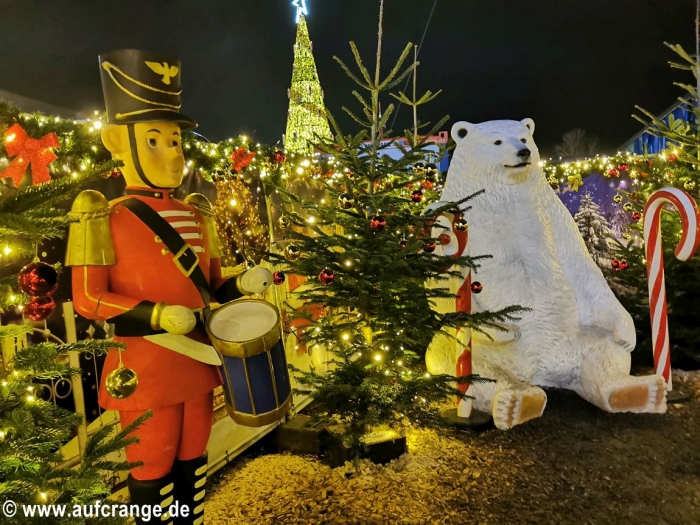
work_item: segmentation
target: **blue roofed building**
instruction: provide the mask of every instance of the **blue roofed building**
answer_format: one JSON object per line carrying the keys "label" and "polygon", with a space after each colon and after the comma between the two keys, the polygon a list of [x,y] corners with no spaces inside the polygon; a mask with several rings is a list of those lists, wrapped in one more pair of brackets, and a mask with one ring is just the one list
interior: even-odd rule
{"label": "blue roofed building", "polygon": [[[631,138],[620,147],[617,151],[631,152],[637,154],[648,154],[652,155],[657,154],[666,149],[671,145],[667,138],[656,136],[650,132],[650,128],[648,125]],[[660,114],[657,118],[668,124],[671,119],[684,121],[692,125],[696,124],[697,120],[696,116],[693,110],[694,101],[689,98],[678,101],[664,112]]]}

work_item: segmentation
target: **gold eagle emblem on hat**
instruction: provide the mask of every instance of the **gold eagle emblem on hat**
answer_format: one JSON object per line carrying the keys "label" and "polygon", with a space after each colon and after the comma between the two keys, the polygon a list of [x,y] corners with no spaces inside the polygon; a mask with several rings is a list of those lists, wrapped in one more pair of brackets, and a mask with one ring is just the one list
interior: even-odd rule
{"label": "gold eagle emblem on hat", "polygon": [[145,64],[153,71],[157,74],[163,75],[161,80],[164,84],[169,85],[170,83],[170,79],[178,74],[179,70],[178,66],[171,66],[166,62],[161,63],[155,62],[145,61]]}

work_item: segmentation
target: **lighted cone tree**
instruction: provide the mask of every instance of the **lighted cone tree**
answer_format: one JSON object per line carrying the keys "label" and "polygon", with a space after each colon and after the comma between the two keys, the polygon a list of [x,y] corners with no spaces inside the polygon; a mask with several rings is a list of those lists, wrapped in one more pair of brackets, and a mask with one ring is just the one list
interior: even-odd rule
{"label": "lighted cone tree", "polygon": [[314,145],[320,141],[331,139],[331,134],[323,98],[323,92],[319,80],[305,17],[299,16],[296,40],[294,47],[294,56],[292,80],[291,87],[289,91],[289,106],[285,140],[285,148],[291,153],[306,155],[313,153]]}
{"label": "lighted cone tree", "polygon": [[[443,286],[426,290],[424,284],[429,278],[441,282],[460,272],[446,272],[444,268],[476,267],[477,257],[447,258],[433,254],[437,240],[430,237],[430,218],[420,216],[427,202],[406,197],[404,191],[413,178],[412,167],[426,159],[427,137],[416,137],[409,131],[404,132],[414,147],[410,150],[380,134],[394,110],[393,104],[379,117],[379,96],[403,81],[416,65],[401,70],[412,48],[409,44],[390,73],[381,80],[379,58],[373,78],[364,65],[354,44],[350,44],[360,74],[353,73],[336,57],[341,66],[368,96],[356,95],[362,105],[361,116],[345,109],[364,130],[354,135],[343,135],[333,118],[329,118],[336,138],[319,143],[319,149],[334,156],[343,169],[323,182],[333,202],[307,202],[280,187],[276,188],[285,200],[285,219],[300,228],[290,228],[284,256],[269,255],[285,271],[308,279],[295,293],[306,303],[321,305],[326,314],[304,326],[307,345],[328,349],[333,366],[324,374],[294,370],[300,383],[311,388],[316,415],[335,419],[344,425],[346,443],[356,458],[362,448],[362,437],[375,426],[388,425],[397,428],[407,424],[434,425],[442,422],[437,405],[459,394],[453,376],[430,376],[426,371],[423,356],[436,331],[465,325],[477,331],[484,326],[500,328],[500,322],[513,321],[520,310],[516,305],[497,312],[437,314],[432,300],[441,297],[455,297]],[[404,155],[396,160],[382,154],[384,147],[398,147]],[[288,315],[294,318],[304,317],[300,312],[288,308]],[[430,136],[446,122],[446,118],[426,134]],[[378,59],[381,53],[381,14]],[[461,377],[459,382],[468,382],[475,377]],[[456,203],[440,209],[456,209]]]}
{"label": "lighted cone tree", "polygon": [[[42,382],[80,375],[81,370],[69,367],[63,359],[68,351],[104,353],[117,344],[105,340],[61,344],[41,343],[18,349],[0,369],[0,501],[16,503],[20,508],[14,516],[7,513],[8,524],[37,523],[35,518],[25,515],[21,509],[22,505],[37,504],[66,504],[72,510],[74,505],[91,505],[111,494],[104,476],[110,471],[131,469],[135,464],[110,461],[105,456],[133,442],[135,438],[127,436],[144,420],[140,418],[131,426],[116,433],[116,423],[104,426],[89,438],[80,464],[72,469],[60,465],[65,461],[60,448],[73,438],[75,429],[85,415],[71,412],[41,398]],[[0,198],[0,242],[18,263],[25,256],[28,263],[41,239],[61,237],[65,234],[65,226],[72,220],[58,204],[78,192],[86,183],[96,180],[105,172],[109,173],[114,164],[110,163],[79,179],[65,178],[24,188]],[[18,287],[18,279],[13,266],[2,265],[0,284],[0,302],[3,307],[26,298]],[[0,338],[19,338],[27,331],[25,326],[0,326]],[[85,518],[66,519],[50,516],[39,519],[43,523],[85,523]],[[95,519],[96,523],[121,523],[126,521],[117,514],[115,519]],[[42,286],[41,279],[34,279],[31,285]],[[33,295],[35,289],[25,291]]]}
{"label": "lighted cone tree", "polygon": [[[645,116],[637,119],[650,127],[651,132],[668,140],[670,149],[655,157],[620,158],[618,167],[613,169],[613,175],[619,175],[620,167],[632,177],[632,184],[616,198],[629,215],[631,239],[618,243],[614,250],[611,267],[607,271],[608,277],[622,303],[633,316],[638,334],[638,346],[643,350],[632,355],[640,362],[652,362],[650,319],[647,284],[647,272],[643,241],[643,209],[650,195],[657,190],[666,187],[676,187],[690,193],[697,202],[700,183],[700,131],[697,125],[679,120],[660,121],[650,113],[638,107]],[[661,214],[661,228],[663,242],[665,281],[668,310],[668,325],[672,357],[675,366],[682,365],[684,360],[700,364],[700,311],[697,306],[697,298],[700,294],[700,258],[696,257],[686,262],[679,261],[673,254],[681,236],[681,222],[676,211]],[[668,45],[682,58],[682,63],[670,63],[673,67],[690,71],[697,77],[700,64],[678,45]],[[695,115],[695,122],[700,121],[700,108],[697,104],[698,94],[695,85],[679,84],[691,96],[686,107]]]}

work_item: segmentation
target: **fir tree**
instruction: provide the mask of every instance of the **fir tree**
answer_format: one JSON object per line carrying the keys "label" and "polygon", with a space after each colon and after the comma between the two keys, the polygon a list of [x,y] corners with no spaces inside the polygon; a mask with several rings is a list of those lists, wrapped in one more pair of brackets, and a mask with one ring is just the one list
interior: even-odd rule
{"label": "fir tree", "polygon": [[[306,344],[323,346],[332,354],[330,370],[324,374],[296,371],[299,382],[312,390],[317,415],[332,417],[345,425],[347,442],[357,455],[362,445],[362,436],[370,429],[381,424],[399,427],[403,424],[435,425],[442,421],[435,405],[458,393],[452,377],[426,374],[424,354],[435,333],[444,327],[469,326],[478,331],[481,326],[501,327],[499,323],[512,319],[521,309],[515,306],[493,313],[439,315],[434,309],[433,299],[453,296],[445,287],[425,288],[424,283],[431,278],[439,283],[460,275],[460,271],[444,271],[447,266],[476,268],[479,257],[444,258],[431,253],[436,240],[429,237],[430,218],[420,216],[427,203],[411,201],[410,192],[417,189],[412,167],[426,158],[427,138],[446,122],[441,120],[422,138],[405,131],[411,150],[396,141],[381,136],[395,108],[391,104],[380,118],[379,95],[401,83],[416,65],[401,70],[413,46],[409,44],[384,80],[380,75],[382,9],[376,67],[373,77],[365,66],[354,43],[350,44],[359,72],[355,73],[336,57],[342,68],[368,95],[355,94],[363,108],[360,115],[343,108],[364,129],[355,135],[344,135],[332,117],[328,116],[336,138],[319,143],[318,148],[334,157],[343,169],[323,182],[330,197],[318,202],[304,201],[296,195],[276,187],[286,201],[285,218],[296,227],[287,234],[292,243],[284,248],[287,259],[271,254],[272,259],[284,265],[291,273],[305,277],[307,282],[295,292],[304,303],[321,305],[326,313],[318,319],[288,308],[290,318],[306,318]],[[396,160],[382,154],[384,148],[399,148],[404,156]],[[465,377],[458,379],[463,383],[477,378]],[[458,203],[451,203],[448,208],[455,211]]]}
{"label": "fir tree", "polygon": [[[107,455],[122,448],[137,438],[127,436],[143,421],[117,432],[114,424],[106,425],[89,438],[79,465],[73,468],[64,467],[60,448],[73,437],[74,428],[80,424],[85,415],[71,412],[41,399],[39,393],[42,381],[77,376],[82,371],[70,367],[60,358],[70,351],[104,353],[118,344],[106,341],[90,341],[71,344],[38,343],[19,350],[13,359],[0,370],[0,501],[12,500],[20,506],[24,504],[50,504],[87,505],[106,498],[111,492],[105,480],[105,471],[127,470],[135,464],[106,460]],[[34,256],[37,244],[43,239],[64,236],[66,224],[73,220],[58,204],[76,193],[88,182],[97,180],[115,164],[109,163],[80,178],[64,178],[18,190],[0,199],[0,242],[17,258]],[[17,276],[3,273],[0,293],[2,305],[15,304],[24,298],[16,289]],[[29,330],[23,326],[1,326],[0,337],[18,337]],[[37,520],[24,517],[21,510],[12,519],[12,523],[33,523]],[[43,524],[60,521],[54,517],[41,519]],[[64,520],[60,523],[84,523],[84,519]],[[98,519],[94,522],[120,522],[124,520]]]}
{"label": "fir tree", "polygon": [[[664,187],[676,187],[688,192],[697,200],[700,186],[700,172],[697,167],[700,156],[700,131],[696,124],[670,118],[665,122],[644,109],[636,107],[644,116],[635,118],[650,127],[651,132],[668,140],[672,148],[653,158],[646,156],[632,159],[628,168],[634,183],[630,191],[621,192],[630,215],[641,214],[648,199],[653,192]],[[681,237],[681,219],[674,210],[661,215],[662,244],[664,253],[665,284],[668,309],[669,333],[672,358],[676,367],[684,358],[700,363],[700,312],[697,307],[697,298],[700,293],[700,258],[696,257],[686,262],[677,260],[673,252]],[[639,362],[652,362],[651,331],[648,297],[646,261],[643,242],[643,221],[630,219],[632,239],[615,245],[613,257],[627,262],[629,266],[625,271],[608,270],[609,279],[622,303],[633,316],[638,334],[638,346],[643,350],[633,354]],[[681,58],[681,63],[671,63],[672,67],[692,72],[697,77],[700,64],[678,45],[669,45]],[[700,119],[697,88],[693,85],[678,83],[691,99],[681,99],[695,116],[695,123]]]}
{"label": "fir tree", "polygon": [[331,134],[325,109],[322,90],[319,80],[305,17],[299,17],[294,53],[293,71],[291,87],[289,91],[289,106],[285,140],[285,148],[291,153],[306,155],[313,153],[313,145],[324,139],[330,139]]}
{"label": "fir tree", "polygon": [[590,193],[586,193],[581,199],[580,208],[574,216],[574,219],[589,252],[598,265],[603,260],[608,258],[609,250],[609,242],[613,236],[613,232],[606,218],[600,213],[599,206],[594,202]]}

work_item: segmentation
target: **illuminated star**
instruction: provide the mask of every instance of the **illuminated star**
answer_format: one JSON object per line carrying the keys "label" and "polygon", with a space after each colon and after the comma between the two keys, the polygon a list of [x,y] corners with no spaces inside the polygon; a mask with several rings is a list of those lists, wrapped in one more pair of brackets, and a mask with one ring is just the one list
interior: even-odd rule
{"label": "illuminated star", "polygon": [[298,24],[301,18],[308,15],[308,10],[306,4],[306,0],[293,0],[293,6],[297,8],[296,17],[296,23]]}

